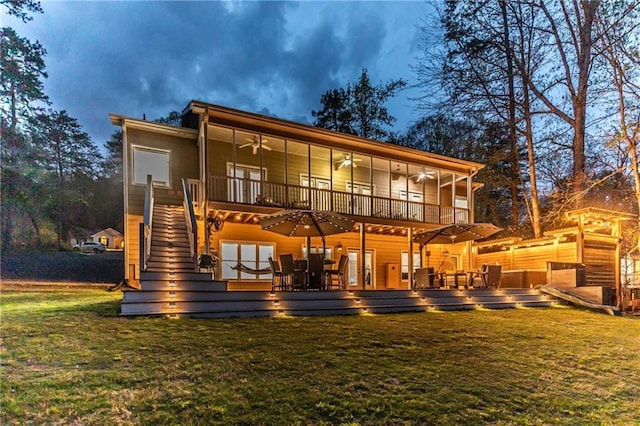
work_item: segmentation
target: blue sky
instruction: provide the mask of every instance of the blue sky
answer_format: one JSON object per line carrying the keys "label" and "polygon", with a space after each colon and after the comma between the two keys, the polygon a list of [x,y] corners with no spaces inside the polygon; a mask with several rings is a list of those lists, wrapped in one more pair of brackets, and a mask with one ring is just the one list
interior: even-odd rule
{"label": "blue sky", "polygon": [[[45,60],[49,77],[45,82],[45,89],[57,111],[63,109],[76,118],[100,147],[115,129],[109,122],[108,113],[151,119],[166,115],[173,110],[180,110],[193,99],[307,123],[312,122],[311,111],[320,108],[319,99],[325,91],[356,81],[363,67],[367,68],[374,83],[402,78],[413,84],[414,75],[411,69],[420,53],[421,38],[416,26],[433,11],[431,3],[419,2],[135,2],[43,2],[44,14],[35,15],[33,20],[25,24],[3,14],[3,25],[13,26],[21,36],[40,41],[48,52]],[[419,117],[410,98],[418,93],[408,88],[388,104],[392,114],[398,118],[395,129],[402,132]]]}

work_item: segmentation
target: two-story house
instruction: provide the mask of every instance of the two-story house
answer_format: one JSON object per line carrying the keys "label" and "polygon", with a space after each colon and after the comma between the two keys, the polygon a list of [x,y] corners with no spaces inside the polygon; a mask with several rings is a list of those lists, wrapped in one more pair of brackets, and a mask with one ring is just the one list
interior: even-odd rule
{"label": "two-story house", "polygon": [[[349,256],[347,283],[353,289],[408,289],[414,268],[427,261],[434,265],[447,261],[454,270],[469,267],[468,245],[464,244],[430,247],[428,260],[412,239],[416,232],[448,224],[473,222],[475,175],[483,166],[479,164],[317,128],[311,126],[192,100],[185,109],[181,128],[111,114],[111,122],[123,129],[124,194],[125,200],[125,278],[135,283],[145,270],[158,270],[162,263],[193,270],[198,254],[213,253],[220,259],[219,279],[227,281],[229,290],[265,290],[271,287],[268,258],[289,252],[296,257],[306,257],[305,238],[284,236],[261,229],[259,218],[284,209],[306,209],[336,212],[355,221],[353,231],[326,237],[326,257],[335,260],[341,253]],[[189,247],[189,254],[176,261],[165,255],[153,254],[151,244],[154,232],[157,240],[176,248],[182,245]],[[168,241],[179,230],[166,217],[185,216],[187,238]],[[322,245],[320,238],[311,238],[310,252],[318,251]],[[250,270],[234,268],[239,264],[247,266]],[[166,207],[159,214],[158,206]]]}

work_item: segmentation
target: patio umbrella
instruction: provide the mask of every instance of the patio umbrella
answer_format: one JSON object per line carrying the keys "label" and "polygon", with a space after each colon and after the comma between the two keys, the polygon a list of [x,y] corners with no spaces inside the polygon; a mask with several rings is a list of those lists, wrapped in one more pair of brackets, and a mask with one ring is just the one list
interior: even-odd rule
{"label": "patio umbrella", "polygon": [[420,250],[429,243],[440,244],[452,244],[460,242],[472,241],[482,239],[490,236],[502,230],[503,229],[489,223],[472,223],[468,224],[451,224],[416,234],[412,240],[420,244]]}
{"label": "patio umbrella", "polygon": [[288,236],[300,236],[307,237],[307,248],[309,248],[311,236],[318,236],[322,237],[323,247],[323,253],[325,250],[325,236],[348,232],[352,230],[354,225],[354,221],[350,219],[333,212],[327,211],[301,210],[285,210],[263,217],[260,221],[262,229],[267,230]]}

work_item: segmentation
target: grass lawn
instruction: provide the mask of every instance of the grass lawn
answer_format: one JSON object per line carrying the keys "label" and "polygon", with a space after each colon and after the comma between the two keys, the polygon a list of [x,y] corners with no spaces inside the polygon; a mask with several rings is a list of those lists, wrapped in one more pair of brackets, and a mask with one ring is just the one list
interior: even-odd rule
{"label": "grass lawn", "polygon": [[205,320],[176,320],[117,317],[121,293],[89,288],[40,287],[2,288],[2,343],[0,361],[0,424],[225,424],[306,424],[582,424],[638,424],[640,417],[640,321],[567,308],[306,318]]}

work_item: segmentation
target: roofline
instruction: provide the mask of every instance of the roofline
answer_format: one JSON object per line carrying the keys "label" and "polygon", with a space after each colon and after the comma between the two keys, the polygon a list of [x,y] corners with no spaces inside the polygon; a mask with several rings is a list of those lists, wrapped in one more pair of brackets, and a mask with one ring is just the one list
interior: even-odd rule
{"label": "roofline", "polygon": [[184,109],[183,113],[190,112],[200,115],[207,112],[218,117],[234,117],[240,121],[253,122],[257,128],[261,124],[271,127],[282,127],[301,135],[305,133],[313,133],[326,140],[331,140],[338,143],[347,141],[351,146],[360,147],[359,151],[394,157],[403,157],[424,162],[426,157],[433,162],[440,164],[449,168],[454,164],[473,175],[486,166],[482,164],[432,153],[416,149],[342,133],[309,125],[232,108],[208,103],[192,99]]}
{"label": "roofline", "polygon": [[198,135],[198,130],[182,127],[177,127],[165,124],[147,121],[111,113],[109,113],[109,117],[113,125],[123,127],[138,129],[143,129],[152,131],[156,133],[168,134],[190,139],[197,139]]}

